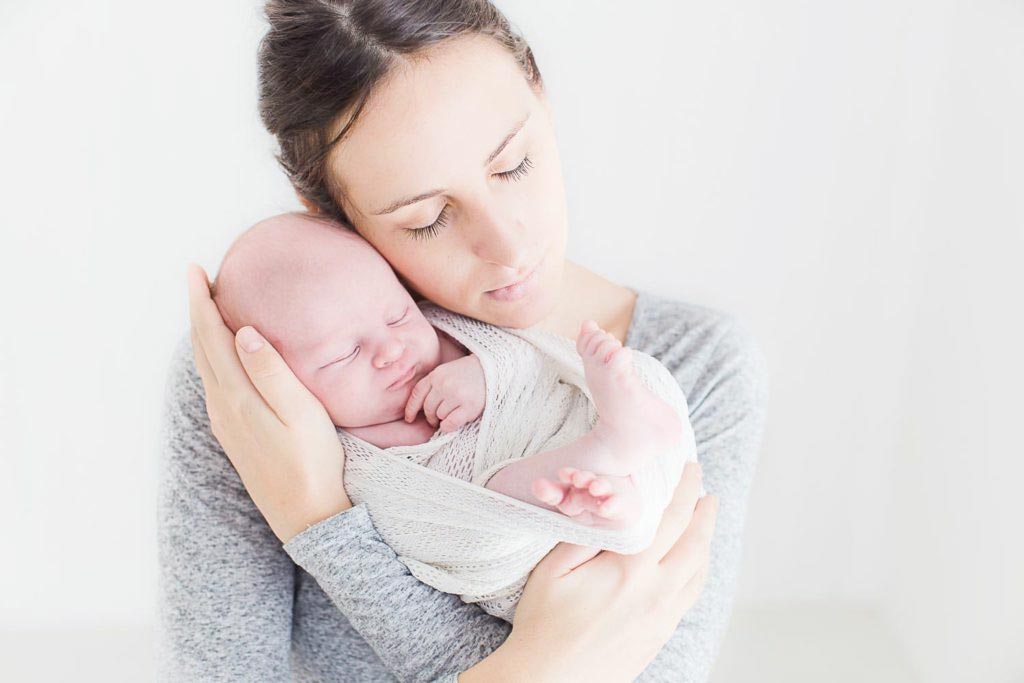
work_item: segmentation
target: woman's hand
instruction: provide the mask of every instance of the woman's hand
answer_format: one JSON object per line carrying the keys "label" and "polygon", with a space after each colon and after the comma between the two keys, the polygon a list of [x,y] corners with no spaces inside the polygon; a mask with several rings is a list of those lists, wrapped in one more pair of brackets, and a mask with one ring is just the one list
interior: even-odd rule
{"label": "woman's hand", "polygon": [[245,488],[282,543],[314,524],[352,506],[343,488],[344,453],[335,428],[323,406],[296,377],[273,347],[251,327],[241,328],[236,336],[227,328],[210,296],[208,277],[200,267],[193,264],[188,267],[189,298],[192,341],[196,365],[203,382],[212,431],[238,473]]}
{"label": "woman's hand", "polygon": [[587,560],[594,550],[561,542],[533,570],[517,608],[511,634],[495,653],[459,677],[460,683],[479,681],[556,681],[579,680],[622,683],[634,680],[649,664],[672,635],[686,611],[694,604],[706,581],[717,506],[714,496],[699,497],[701,478],[699,464],[688,463],[651,546],[637,555],[621,555],[606,550]]}

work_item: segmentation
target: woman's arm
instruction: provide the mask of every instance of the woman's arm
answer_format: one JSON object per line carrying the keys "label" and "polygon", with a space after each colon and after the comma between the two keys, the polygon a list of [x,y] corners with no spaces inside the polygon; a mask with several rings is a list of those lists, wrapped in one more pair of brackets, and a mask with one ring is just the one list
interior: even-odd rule
{"label": "woman's arm", "polygon": [[[211,431],[202,387],[187,338],[175,350],[166,386],[159,492],[160,680],[291,680],[290,655],[295,566],[259,511]],[[472,666],[504,641],[512,626],[453,596],[435,590],[413,577],[376,533],[362,505],[329,518],[293,538],[287,548],[313,576],[399,680],[454,682],[456,673]]]}
{"label": "woman's arm", "polygon": [[371,646],[390,671],[401,681],[453,680],[456,674],[471,667],[499,647],[512,629],[510,624],[485,612],[478,605],[465,603],[457,596],[439,591],[412,576],[390,547],[382,541],[374,528],[364,505],[358,506],[321,522],[292,538],[284,547],[293,560],[313,576],[327,595]]}
{"label": "woman's arm", "polygon": [[[666,513],[652,548],[635,556],[621,556],[606,552],[568,572],[533,570],[509,640],[466,674],[473,680],[485,680],[496,671],[504,671],[499,681],[561,681],[568,672],[588,674],[588,680],[631,680],[649,662],[703,586],[717,506],[710,497],[697,502],[699,475],[688,465],[674,501],[675,514]],[[202,270],[192,266],[189,273],[193,347],[213,431],[253,501],[280,540],[290,544],[323,524],[344,524],[361,518],[346,512],[351,506],[341,486],[343,451],[325,410],[294,376],[274,348],[249,327],[231,336],[209,296],[208,283]],[[395,674],[402,680],[454,680],[455,670],[487,654],[499,643],[505,626],[476,608],[417,582],[374,532],[361,535],[359,543],[350,542],[302,557],[335,604],[351,611],[352,622]],[[351,591],[344,568],[352,558],[371,567],[366,576],[388,578],[364,584],[362,592]],[[559,545],[548,557],[571,558],[573,546]],[[379,610],[387,601],[415,606],[401,611]],[[545,568],[561,566],[546,559]],[[623,675],[608,679],[615,670]]]}
{"label": "woman's arm", "polygon": [[639,297],[627,343],[659,359],[673,374],[686,395],[707,491],[718,497],[720,504],[716,535],[712,541],[709,579],[698,601],[682,620],[676,631],[638,681],[668,681],[687,683],[707,682],[728,622],[736,588],[747,499],[755,470],[764,421],[767,392],[767,371],[763,357],[752,335],[729,316],[711,310],[645,294]]}
{"label": "woman's arm", "polygon": [[[237,339],[225,326],[209,295],[208,284],[201,269],[189,268],[193,360],[179,357],[174,376],[187,376],[188,398],[171,402],[172,413],[183,405],[187,409],[174,442],[186,444],[176,451],[182,472],[167,473],[168,488],[187,486],[188,476],[215,460],[216,482],[206,477],[188,493],[216,505],[222,484],[231,503],[223,518],[187,518],[182,527],[200,525],[199,534],[216,536],[212,543],[200,545],[202,566],[217,562],[217,553],[230,549],[224,539],[241,520],[231,507],[245,509],[247,521],[264,517],[260,538],[290,541],[289,548],[399,680],[453,679],[456,672],[475,663],[505,640],[510,625],[455,597],[431,588],[412,576],[372,527],[364,510],[353,510],[343,488],[343,451],[332,424],[320,404],[297,380],[268,342],[248,350],[241,330]],[[227,565],[238,564],[259,577],[267,570],[266,555],[295,568],[277,541],[266,547],[252,547],[225,560]],[[174,564],[196,549],[171,547],[164,557],[170,572]],[[190,611],[189,595],[203,587],[192,582],[178,592],[180,611]],[[238,609],[250,609],[259,595],[259,587],[238,596]],[[239,633],[242,658],[254,633]],[[213,586],[210,590],[232,596],[232,587]],[[199,457],[188,451],[194,441],[200,442]],[[216,608],[211,607],[211,621],[216,623]]]}
{"label": "woman's arm", "polygon": [[[399,680],[458,683],[561,683],[568,680],[620,683],[633,680],[653,658],[700,593],[707,578],[709,550],[718,504],[712,496],[698,499],[702,486],[699,466],[689,464],[649,549],[628,557],[605,551],[590,560],[592,549],[561,543],[533,570],[511,626],[454,596],[437,591],[413,578],[374,531],[363,505],[317,524],[289,541],[285,547],[314,577],[371,644]],[[357,516],[362,532],[340,520]]]}
{"label": "woman's arm", "polygon": [[295,568],[243,486],[210,430],[201,384],[193,363],[191,345],[186,337],[175,351],[167,380],[163,419],[158,506],[159,590],[159,670],[161,680],[289,680],[293,594]]}

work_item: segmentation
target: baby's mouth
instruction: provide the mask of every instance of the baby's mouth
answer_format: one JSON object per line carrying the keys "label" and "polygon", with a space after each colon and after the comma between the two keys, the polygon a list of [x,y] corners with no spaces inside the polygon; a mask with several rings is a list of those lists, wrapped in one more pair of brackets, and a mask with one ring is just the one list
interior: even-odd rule
{"label": "baby's mouth", "polygon": [[415,375],[418,368],[418,364],[413,364],[410,368],[397,378],[393,383],[388,386],[387,391],[394,391],[400,388],[410,381]]}

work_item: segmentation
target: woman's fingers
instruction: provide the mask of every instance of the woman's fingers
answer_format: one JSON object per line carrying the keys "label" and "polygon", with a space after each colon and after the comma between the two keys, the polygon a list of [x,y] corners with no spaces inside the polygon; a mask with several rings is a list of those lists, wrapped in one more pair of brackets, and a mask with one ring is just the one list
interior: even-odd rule
{"label": "woman's fingers", "polygon": [[197,265],[190,263],[187,273],[189,292],[189,308],[192,327],[198,338],[210,368],[218,385],[229,392],[241,392],[249,384],[234,347],[234,336],[224,323],[216,305],[210,297],[209,284],[205,271]]}
{"label": "woman's fingers", "polygon": [[195,328],[191,328],[190,332],[194,358],[196,367],[202,381],[205,395],[209,395],[212,388],[216,386],[216,377],[208,361],[204,350]]}
{"label": "woman's fingers", "polygon": [[685,614],[696,602],[706,584],[710,569],[710,561],[705,561],[695,574],[678,593],[674,602],[674,606],[679,614]]}
{"label": "woman's fingers", "polygon": [[577,545],[565,542],[559,542],[534,568],[533,572],[539,571],[547,576],[561,577],[569,573],[598,554],[601,549],[585,546]]}
{"label": "woman's fingers", "polygon": [[699,463],[687,462],[672,499],[664,512],[653,542],[642,554],[658,562],[676,542],[689,524],[701,490],[702,472]]}
{"label": "woman's fingers", "polygon": [[696,575],[700,568],[707,563],[710,556],[710,545],[714,530],[717,516],[718,502],[715,496],[708,495],[699,500],[688,526],[675,544],[668,550],[660,561],[660,565],[673,576],[689,576]]}
{"label": "woman's fingers", "polygon": [[203,345],[203,338],[200,333],[203,318],[202,313],[202,299],[209,296],[209,286],[204,271],[195,264],[188,264],[186,276],[188,291],[189,309],[192,344],[197,367],[204,382],[204,386],[208,393],[211,386],[217,384],[217,376],[207,358]]}
{"label": "woman's fingers", "polygon": [[235,338],[237,349],[237,355],[252,384],[263,398],[264,405],[287,426],[301,426],[310,416],[312,411],[323,411],[322,405],[299,380],[274,347],[251,326],[247,326],[240,329]]}

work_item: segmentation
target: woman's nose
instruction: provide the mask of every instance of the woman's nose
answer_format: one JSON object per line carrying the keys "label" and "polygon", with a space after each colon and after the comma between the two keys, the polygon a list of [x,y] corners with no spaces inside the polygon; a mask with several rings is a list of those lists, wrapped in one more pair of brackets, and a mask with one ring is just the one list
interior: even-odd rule
{"label": "woman's nose", "polygon": [[499,215],[495,209],[479,211],[472,238],[474,254],[484,260],[497,265],[518,270],[524,270],[536,264],[527,263],[532,248],[525,231],[516,219]]}
{"label": "woman's nose", "polygon": [[396,338],[390,338],[381,345],[378,350],[373,359],[373,363],[374,367],[381,369],[388,366],[398,360],[403,355],[405,348],[404,342]]}

